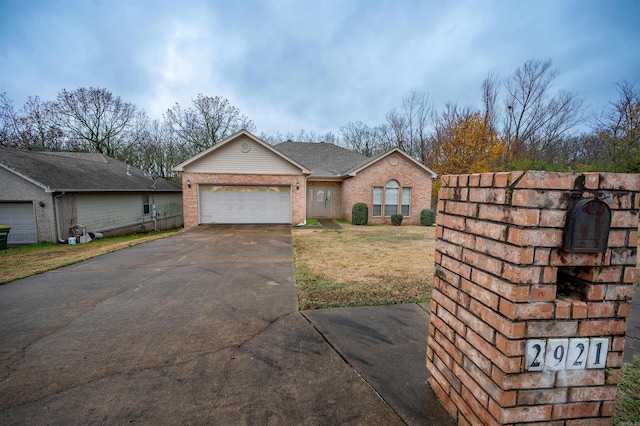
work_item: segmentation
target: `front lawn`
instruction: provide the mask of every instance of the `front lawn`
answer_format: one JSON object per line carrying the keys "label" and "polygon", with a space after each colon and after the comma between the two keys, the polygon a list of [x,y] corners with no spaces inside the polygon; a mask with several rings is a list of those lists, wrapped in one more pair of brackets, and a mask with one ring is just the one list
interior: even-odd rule
{"label": "front lawn", "polygon": [[428,301],[433,273],[435,228],[418,226],[356,226],[341,222],[342,229],[337,230],[293,229],[293,240],[297,290],[300,309],[308,309],[347,306],[376,305]]}
{"label": "front lawn", "polygon": [[172,235],[180,230],[176,229],[168,231],[129,235],[120,237],[107,238],[95,240],[88,243],[71,245],[65,244],[41,243],[14,248],[0,250],[0,284],[2,284],[65,266],[128,247]]}

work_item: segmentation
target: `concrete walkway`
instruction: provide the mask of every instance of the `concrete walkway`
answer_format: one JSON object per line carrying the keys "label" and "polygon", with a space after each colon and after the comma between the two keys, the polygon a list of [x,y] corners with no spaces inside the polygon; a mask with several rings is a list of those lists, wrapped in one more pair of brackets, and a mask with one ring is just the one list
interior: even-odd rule
{"label": "concrete walkway", "polygon": [[[276,424],[354,424],[452,424],[450,419],[425,384],[424,354],[426,349],[426,312],[416,304],[397,314],[399,335],[391,327],[377,328],[377,316],[387,316],[389,311],[359,310],[368,318],[346,320],[351,314],[339,310],[323,314],[298,312],[294,285],[290,228],[286,226],[205,227],[110,254],[58,270],[0,286],[0,424]],[[368,345],[360,349],[344,346],[337,329],[346,325],[363,324],[359,330],[370,335],[355,338]],[[416,381],[400,379],[390,370],[403,365],[422,377]],[[409,351],[414,360],[403,364]],[[375,352],[377,359],[367,357]]]}
{"label": "concrete walkway", "polygon": [[329,229],[333,230],[342,228],[339,224],[330,219],[318,219],[318,220],[324,229]]}

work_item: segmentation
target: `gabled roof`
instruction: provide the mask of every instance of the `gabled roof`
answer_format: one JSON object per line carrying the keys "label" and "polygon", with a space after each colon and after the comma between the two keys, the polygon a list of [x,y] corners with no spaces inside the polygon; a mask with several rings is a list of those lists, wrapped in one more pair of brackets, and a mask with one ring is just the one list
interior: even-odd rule
{"label": "gabled roof", "polygon": [[403,156],[415,164],[422,169],[433,178],[437,178],[437,174],[398,148],[394,148],[373,157],[368,157],[330,143],[325,143],[295,142],[288,141],[274,146],[274,148],[282,152],[289,157],[303,164],[312,171],[311,177],[341,177],[354,176],[359,172],[380,160],[395,153]]}
{"label": "gabled roof", "polygon": [[360,154],[329,143],[294,142],[289,141],[274,145],[274,148],[282,153],[307,167],[311,172],[311,177],[343,177],[349,171],[369,158]]}
{"label": "gabled roof", "polygon": [[182,172],[189,165],[217,150],[219,150],[227,144],[242,136],[247,137],[251,139],[272,153],[299,168],[303,174],[311,174],[310,170],[296,160],[285,155],[249,132],[245,130],[241,130],[219,142],[207,149],[194,156],[173,168],[174,171]]}
{"label": "gabled roof", "polygon": [[92,153],[60,152],[39,152],[6,147],[0,147],[0,167],[42,188],[48,192],[58,191],[81,192],[158,192],[181,192],[181,187],[165,179],[157,178],[155,181],[141,170],[130,166],[125,163],[102,154]]}
{"label": "gabled roof", "polygon": [[385,157],[395,153],[402,155],[417,165],[433,178],[438,177],[433,171],[411,157],[399,148],[395,148],[374,157],[368,157],[341,147],[331,143],[297,142],[288,141],[272,146],[245,130],[241,130],[173,168],[174,171],[184,172],[187,166],[212,153],[242,136],[249,138],[290,163],[301,169],[303,173],[312,178],[340,179],[355,175],[360,171]]}
{"label": "gabled roof", "polygon": [[427,173],[434,179],[438,176],[435,172],[410,156],[405,152],[399,148],[394,148],[385,152],[372,157],[367,157],[367,160],[348,171],[347,175],[354,176],[360,171],[380,160],[393,154],[399,154],[403,156],[421,168]]}

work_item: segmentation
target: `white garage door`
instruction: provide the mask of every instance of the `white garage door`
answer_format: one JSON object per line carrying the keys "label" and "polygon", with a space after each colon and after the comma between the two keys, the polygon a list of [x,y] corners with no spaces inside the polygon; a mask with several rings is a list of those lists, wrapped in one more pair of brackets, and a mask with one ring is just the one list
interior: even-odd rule
{"label": "white garage door", "polygon": [[241,223],[253,224],[258,223],[291,223],[291,191],[289,186],[208,185],[200,185],[200,194],[199,205],[200,223],[236,224]]}
{"label": "white garage door", "polygon": [[0,202],[0,225],[7,225],[11,227],[8,237],[8,244],[29,244],[37,242],[36,226],[35,221],[33,206],[32,202],[18,202],[14,203]]}

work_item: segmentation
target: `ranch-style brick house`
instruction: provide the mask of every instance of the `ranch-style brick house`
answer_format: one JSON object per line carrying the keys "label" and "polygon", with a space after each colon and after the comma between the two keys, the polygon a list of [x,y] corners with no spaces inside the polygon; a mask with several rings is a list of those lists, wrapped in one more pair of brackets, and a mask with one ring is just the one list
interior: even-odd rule
{"label": "ranch-style brick house", "polygon": [[436,174],[401,150],[396,148],[374,157],[367,157],[329,143],[287,142],[272,146],[247,131],[242,130],[176,166],[174,170],[182,173],[184,217],[185,229],[204,224],[278,223],[297,225],[305,224],[306,218],[340,218],[351,221],[352,206],[358,202],[367,203],[369,210],[369,223],[377,224],[390,223],[391,214],[400,213],[404,216],[403,224],[420,224],[420,211],[431,208],[432,182]]}

